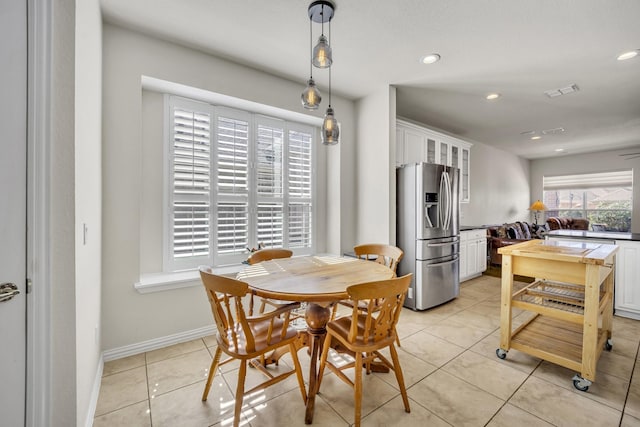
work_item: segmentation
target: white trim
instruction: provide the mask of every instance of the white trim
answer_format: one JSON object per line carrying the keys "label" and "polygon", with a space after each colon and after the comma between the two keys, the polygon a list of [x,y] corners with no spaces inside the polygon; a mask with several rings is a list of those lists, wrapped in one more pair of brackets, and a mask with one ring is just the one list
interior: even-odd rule
{"label": "white trim", "polygon": [[87,427],[92,427],[93,425],[100,389],[103,372],[104,364],[104,356],[101,354],[100,358],[94,379],[94,382],[89,403],[88,411],[86,420],[84,424]]}
{"label": "white trim", "polygon": [[212,325],[204,327],[145,341],[104,351],[103,354],[103,361],[106,362],[154,350],[173,345],[216,334],[216,327]]}
{"label": "white trim", "polygon": [[[141,274],[139,281],[134,284],[134,288],[141,294],[151,293],[163,291],[197,286],[201,286],[198,269],[165,273],[161,273]],[[214,268],[214,273],[220,275],[234,275],[246,268],[246,264],[234,264],[226,266]]]}
{"label": "white trim", "polygon": [[51,421],[50,410],[52,368],[50,364],[51,357],[50,282],[49,248],[48,244],[49,226],[49,195],[50,155],[47,143],[50,135],[51,49],[51,4],[45,0],[28,0],[28,30],[29,34],[28,57],[29,64],[28,77],[28,159],[27,218],[28,224],[27,247],[27,274],[32,283],[32,290],[27,296],[27,373],[26,386],[27,393],[26,426],[49,426]]}
{"label": "white trim", "polygon": [[176,83],[143,75],[141,78],[141,88],[162,93],[166,93],[180,96],[194,100],[198,100],[214,104],[265,115],[302,123],[314,126],[322,126],[323,119],[318,117],[313,116],[259,103],[238,98]]}

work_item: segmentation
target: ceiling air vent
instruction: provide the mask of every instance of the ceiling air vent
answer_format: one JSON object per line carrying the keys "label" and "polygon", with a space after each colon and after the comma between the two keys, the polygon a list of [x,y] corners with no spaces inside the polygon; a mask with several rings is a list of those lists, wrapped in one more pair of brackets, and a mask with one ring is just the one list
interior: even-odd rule
{"label": "ceiling air vent", "polygon": [[564,132],[565,130],[564,128],[560,127],[551,129],[544,130],[543,129],[542,134],[547,135],[559,134]]}
{"label": "ceiling air vent", "polygon": [[566,87],[555,89],[545,91],[544,94],[550,98],[552,98],[571,93],[579,91],[579,88],[576,83]]}

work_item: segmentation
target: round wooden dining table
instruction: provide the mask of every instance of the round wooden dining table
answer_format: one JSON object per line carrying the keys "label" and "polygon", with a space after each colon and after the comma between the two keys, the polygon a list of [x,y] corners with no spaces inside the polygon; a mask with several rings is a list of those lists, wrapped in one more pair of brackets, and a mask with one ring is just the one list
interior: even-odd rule
{"label": "round wooden dining table", "polygon": [[315,402],[315,397],[318,391],[318,368],[317,364],[326,332],[326,327],[331,315],[331,306],[340,300],[348,299],[347,287],[354,284],[394,278],[394,272],[382,264],[349,257],[325,256],[303,256],[291,258],[276,259],[259,263],[248,267],[237,274],[237,279],[248,283],[253,292],[260,297],[289,301],[307,302],[305,318],[310,339],[309,343],[311,356],[309,379],[309,387],[305,417],[305,424],[312,424]]}

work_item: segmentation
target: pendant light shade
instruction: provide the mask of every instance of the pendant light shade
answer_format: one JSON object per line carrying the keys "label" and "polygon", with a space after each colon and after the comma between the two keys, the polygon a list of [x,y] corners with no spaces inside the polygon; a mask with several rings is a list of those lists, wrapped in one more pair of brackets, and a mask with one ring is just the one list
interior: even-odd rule
{"label": "pendant light shade", "polygon": [[323,145],[336,145],[339,141],[339,129],[337,120],[335,118],[333,109],[329,106],[327,109],[322,126],[322,132],[321,137]]}
{"label": "pendant light shade", "polygon": [[310,78],[307,83],[307,86],[303,92],[301,96],[302,104],[305,109],[314,110],[318,109],[320,103],[322,99],[320,93],[315,84],[313,78]]}
{"label": "pendant light shade", "polygon": [[318,68],[327,68],[331,66],[332,62],[332,51],[327,39],[323,34],[319,38],[317,43],[313,50],[313,65]]}

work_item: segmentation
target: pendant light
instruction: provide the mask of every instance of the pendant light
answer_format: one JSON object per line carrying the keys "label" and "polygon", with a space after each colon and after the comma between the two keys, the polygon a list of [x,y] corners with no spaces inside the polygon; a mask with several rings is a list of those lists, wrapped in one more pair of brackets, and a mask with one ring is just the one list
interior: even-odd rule
{"label": "pendant light", "polygon": [[322,143],[325,145],[334,145],[338,143],[339,139],[339,130],[338,123],[334,115],[334,111],[331,105],[331,69],[329,69],[329,104],[323,121],[321,135]]}
{"label": "pendant light", "polygon": [[[307,82],[307,86],[303,92],[301,96],[302,104],[305,109],[314,110],[318,109],[320,103],[322,99],[320,93],[315,84],[312,74],[312,63],[313,59],[310,57],[309,69],[310,67],[310,77]],[[310,50],[311,52],[312,40],[312,22],[310,19]]]}
{"label": "pendant light", "polygon": [[[329,104],[322,124],[321,137],[322,143],[326,145],[333,145],[339,143],[339,132],[338,123],[335,117],[333,108],[331,106],[331,76],[332,52],[329,42],[331,35],[331,21],[335,12],[335,6],[333,2],[328,0],[318,0],[312,2],[309,6],[308,11],[308,15],[310,19],[310,48],[313,40],[312,31],[312,22],[322,23],[322,33],[318,40],[317,44],[311,51],[311,61],[312,65],[318,68],[329,68]],[[317,109],[319,105],[321,98],[312,77],[307,81],[307,86],[303,92],[302,99],[303,106],[308,109]],[[324,34],[324,23],[329,22],[329,39]]]}
{"label": "pendant light", "polygon": [[332,63],[332,52],[327,38],[323,34],[319,37],[317,45],[313,48],[313,65],[319,68],[329,68]]}
{"label": "pendant light", "polygon": [[322,31],[317,44],[313,49],[312,54],[312,61],[314,66],[318,68],[329,68],[332,63],[332,53],[329,41],[324,34],[324,23],[329,21],[329,33],[330,31],[330,23],[334,14],[335,6],[329,1],[313,1],[309,7],[309,16],[312,21],[319,22],[322,24]]}

